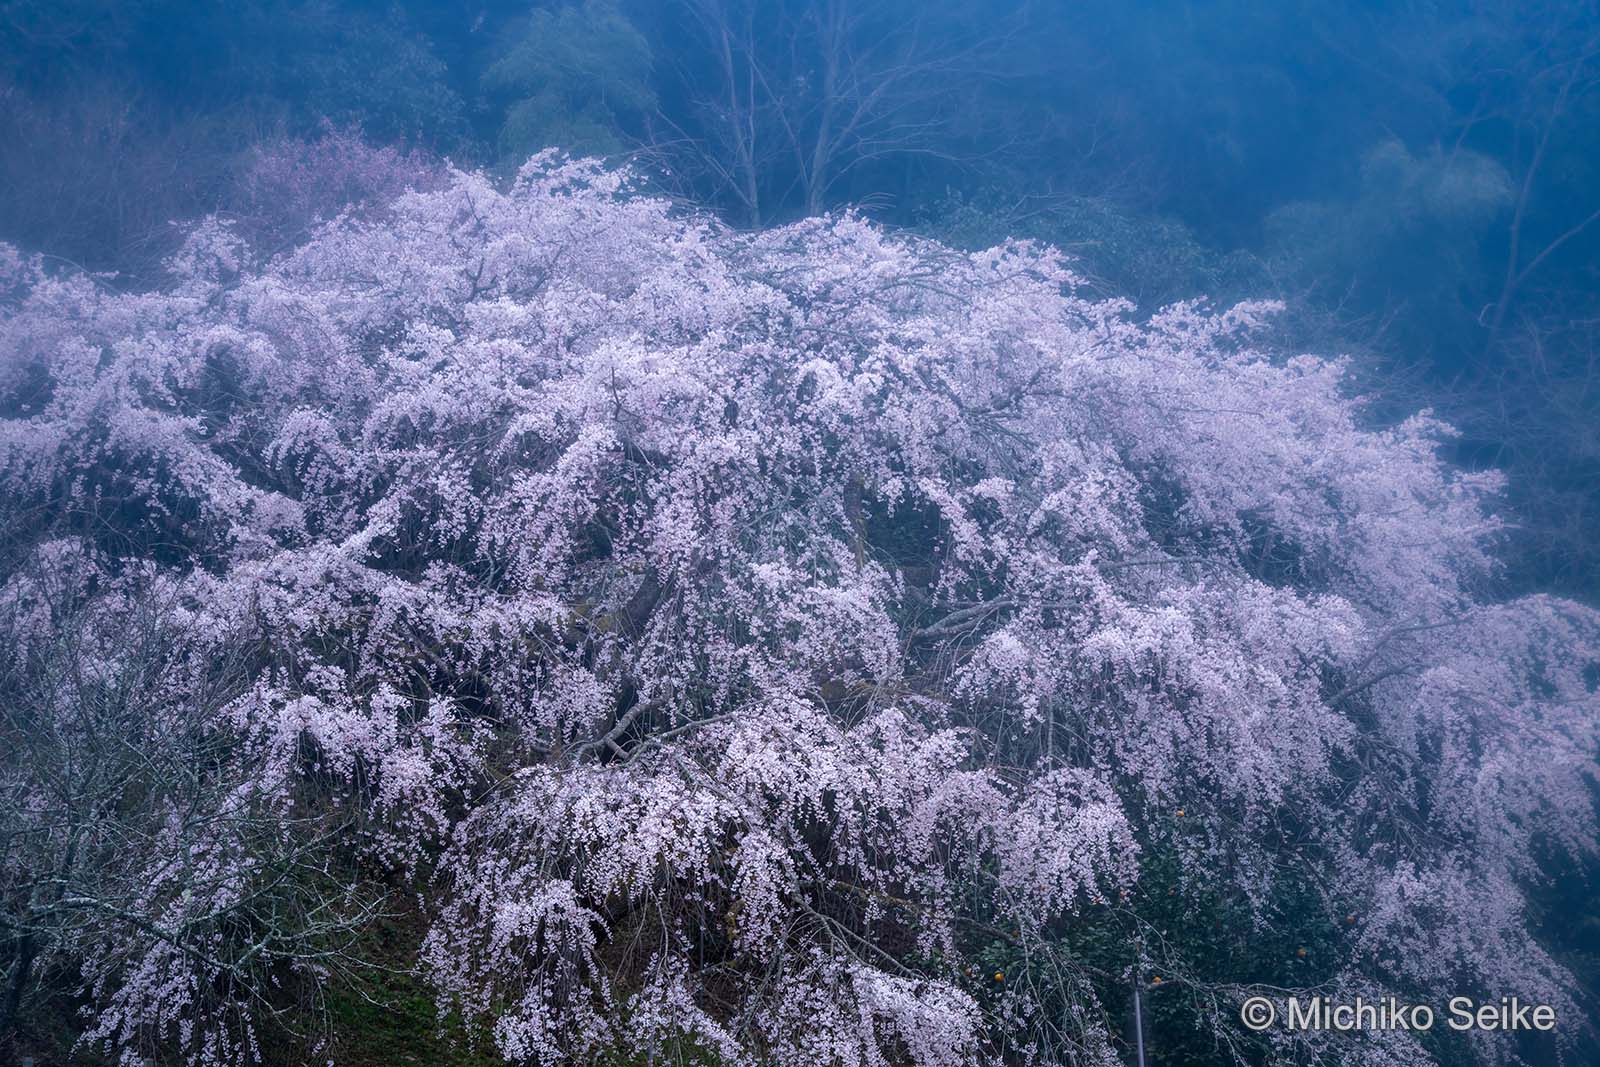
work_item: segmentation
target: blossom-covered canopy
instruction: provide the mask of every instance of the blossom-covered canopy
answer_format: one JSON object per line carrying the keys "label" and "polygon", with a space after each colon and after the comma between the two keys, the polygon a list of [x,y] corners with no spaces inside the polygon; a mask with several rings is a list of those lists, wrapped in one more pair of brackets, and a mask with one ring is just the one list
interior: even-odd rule
{"label": "blossom-covered canopy", "polygon": [[[5,504],[0,606],[9,730],[53,724],[5,767],[5,914],[38,933],[43,962],[79,975],[95,1012],[86,1040],[123,1053],[165,1043],[197,1063],[249,1059],[274,984],[339,981],[338,930],[389,890],[424,916],[418,961],[441,998],[516,1063],[591,1063],[607,1052],[779,1067],[1117,1062],[1123,993],[1152,972],[1227,1055],[1350,1064],[1418,1064],[1437,1053],[1410,1034],[1250,1034],[1236,1020],[1244,997],[1289,995],[1214,946],[1223,914],[1266,952],[1288,920],[1321,930],[1304,985],[1348,996],[1522,995],[1577,1018],[1566,973],[1530,936],[1523,891],[1544,856],[1593,848],[1596,615],[1553,598],[1489,604],[1495,477],[1452,470],[1435,456],[1445,429],[1424,416],[1374,429],[1331,361],[1258,350],[1266,306],[1178,305],[1140,323],[1126,304],[1085,299],[1058,253],[1018,243],[968,255],[845,215],[744,234],[637,193],[600,166],[538,157],[507,188],[470,173],[344,215],[266,261],[216,219],[194,230],[163,291],[133,292],[8,252],[0,263],[0,487]],[[133,731],[140,762],[96,808],[66,796],[84,752],[109,730]],[[1503,1063],[1514,1043],[1463,1037],[1460,1054]],[[30,879],[71,850],[57,892]]]}

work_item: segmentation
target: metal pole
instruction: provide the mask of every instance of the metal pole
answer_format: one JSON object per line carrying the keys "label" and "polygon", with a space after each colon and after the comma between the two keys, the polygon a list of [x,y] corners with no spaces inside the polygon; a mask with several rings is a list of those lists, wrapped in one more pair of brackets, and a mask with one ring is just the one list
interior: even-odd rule
{"label": "metal pole", "polygon": [[1142,1011],[1142,999],[1143,971],[1142,962],[1135,966],[1133,996],[1136,1052],[1137,1056],[1137,1067],[1145,1067],[1145,1052]]}

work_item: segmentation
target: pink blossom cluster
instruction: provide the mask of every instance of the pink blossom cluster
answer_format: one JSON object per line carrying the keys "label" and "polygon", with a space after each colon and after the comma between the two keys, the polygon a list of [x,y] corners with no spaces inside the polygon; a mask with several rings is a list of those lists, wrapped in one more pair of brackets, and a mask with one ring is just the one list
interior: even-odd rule
{"label": "pink blossom cluster", "polygon": [[[1125,303],[1088,300],[1058,253],[1021,243],[965,254],[842,215],[746,234],[632,191],[625,174],[541,155],[506,186],[463,172],[324,225],[299,247],[267,257],[224,221],[195,228],[164,290],[130,294],[7,251],[0,258],[0,491],[6,500],[0,613],[10,677],[25,674],[77,609],[111,620],[164,604],[158,679],[171,729],[223,739],[207,809],[118,868],[145,888],[124,910],[62,940],[95,1007],[90,1038],[117,1052],[167,1041],[195,1062],[238,1062],[252,1052],[212,985],[255,943],[235,904],[272,881],[273,857],[332,847],[317,892],[334,912],[375,868],[416,895],[429,926],[418,963],[440,994],[516,1064],[589,1063],[607,1051],[753,1064],[946,1067],[978,1062],[1113,1064],[1128,975],[1076,955],[1073,939],[1101,924],[1244,1056],[1237,1004],[1253,991],[1142,911],[1143,895],[1222,890],[1268,926],[1282,886],[1309,887],[1342,946],[1327,980],[1352,993],[1523,995],[1576,1015],[1567,974],[1531,935],[1524,890],[1543,854],[1592,850],[1600,617],[1554,598],[1490,604],[1496,478],[1452,470],[1435,453],[1449,430],[1426,416],[1375,429],[1342,384],[1340,362],[1261,351],[1252,338],[1272,306],[1177,306],[1139,322]],[[1414,1039],[1280,1035],[1266,1052],[1284,1062],[1432,1063]],[[1482,1063],[1515,1062],[1516,1045],[1485,1038],[1467,1050]],[[113,675],[121,649],[108,631],[86,657]],[[240,662],[237,686],[207,690],[208,664]],[[997,978],[983,961],[997,944],[1027,967]],[[8,761],[8,795],[43,788]],[[51,808],[42,800],[6,810],[20,826]],[[1173,884],[1149,882],[1156,855],[1177,864]],[[337,980],[310,962],[299,980]]]}
{"label": "pink blossom cluster", "polygon": [[225,198],[230,215],[243,223],[262,243],[299,239],[312,226],[368,204],[381,204],[408,190],[440,188],[447,178],[444,166],[421,150],[369,144],[358,128],[338,126],[325,119],[316,136],[309,138],[280,136],[255,145],[247,154]]}

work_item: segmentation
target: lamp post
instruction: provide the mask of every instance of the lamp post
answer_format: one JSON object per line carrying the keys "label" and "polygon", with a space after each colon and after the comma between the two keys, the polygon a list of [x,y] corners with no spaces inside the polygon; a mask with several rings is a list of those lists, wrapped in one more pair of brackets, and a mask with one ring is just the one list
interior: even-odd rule
{"label": "lamp post", "polygon": [[1146,1067],[1142,995],[1144,983],[1144,971],[1142,958],[1135,965],[1134,972],[1133,995],[1135,1051],[1137,1067]]}

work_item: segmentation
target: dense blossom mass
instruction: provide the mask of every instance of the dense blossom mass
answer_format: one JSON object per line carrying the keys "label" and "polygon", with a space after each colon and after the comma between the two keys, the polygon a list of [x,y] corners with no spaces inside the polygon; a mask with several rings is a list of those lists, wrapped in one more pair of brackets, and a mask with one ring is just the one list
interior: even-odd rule
{"label": "dense blossom mass", "polygon": [[539,156],[507,187],[457,171],[393,200],[347,210],[290,251],[255,250],[223,220],[196,227],[160,291],[136,292],[0,251],[0,492],[4,493],[0,902],[31,976],[84,998],[87,1044],[130,1059],[160,1048],[204,1064],[262,1059],[266,1019],[359,968],[361,927],[404,910],[423,924],[414,959],[450,1017],[516,1064],[590,1064],[610,1055],[780,1067],[1118,1063],[1129,986],[1141,980],[1226,1060],[1363,1065],[1517,1061],[1519,1044],[1501,1035],[1246,1032],[1237,1011],[1249,995],[1512,996],[1550,1005],[1579,1034],[1569,975],[1533,938],[1526,891],[1550,865],[1594,848],[1597,620],[1591,611],[1551,598],[1490,603],[1496,477],[1448,469],[1434,454],[1447,429],[1425,417],[1372,429],[1333,361],[1258,350],[1268,306],[1177,306],[1139,322],[1125,303],[1088,301],[1058,253],[1019,243],[968,255],[839,215],[746,234],[630,191],[625,175]]}

